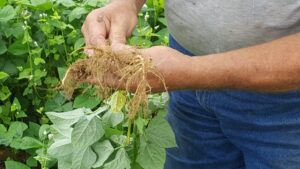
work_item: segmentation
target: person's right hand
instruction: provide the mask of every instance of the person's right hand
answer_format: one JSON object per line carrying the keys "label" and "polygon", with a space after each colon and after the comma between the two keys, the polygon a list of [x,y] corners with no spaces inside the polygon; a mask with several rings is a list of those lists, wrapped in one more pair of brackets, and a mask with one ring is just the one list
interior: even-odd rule
{"label": "person's right hand", "polygon": [[[136,6],[133,1],[127,0],[117,0],[113,1],[104,7],[94,10],[90,13],[88,15],[82,27],[82,32],[84,36],[85,42],[87,47],[99,47],[107,45],[107,40],[109,40],[112,47],[116,49],[121,48],[125,45],[127,39],[131,34],[135,27],[137,23],[137,16],[138,10]],[[86,51],[88,55],[92,51]]]}

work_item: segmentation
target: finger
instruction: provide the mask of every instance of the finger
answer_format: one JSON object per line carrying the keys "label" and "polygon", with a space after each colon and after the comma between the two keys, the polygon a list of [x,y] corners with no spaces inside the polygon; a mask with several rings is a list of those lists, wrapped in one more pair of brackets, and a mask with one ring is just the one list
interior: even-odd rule
{"label": "finger", "polygon": [[111,45],[113,51],[118,55],[124,56],[125,55],[131,55],[135,52],[137,52],[136,48],[128,45],[122,44],[113,44],[115,45]]}
{"label": "finger", "polygon": [[106,41],[107,33],[109,29],[109,23],[108,19],[104,16],[98,16],[94,19],[91,19],[87,20],[86,25],[85,23],[86,31],[87,40],[86,44],[87,46],[100,47],[104,46],[106,45]]}
{"label": "finger", "polygon": [[[87,30],[85,25],[84,23],[81,29],[82,32],[84,36],[84,40],[87,47],[89,43],[89,36],[87,34]],[[92,56],[94,53],[94,51],[90,49],[86,48],[85,47],[84,52],[87,56]]]}
{"label": "finger", "polygon": [[111,43],[111,45],[116,47],[124,45],[126,42],[126,36],[127,32],[126,27],[127,29],[127,24],[129,24],[130,23],[125,23],[124,20],[114,20],[111,24],[111,29],[109,35],[109,39]]}

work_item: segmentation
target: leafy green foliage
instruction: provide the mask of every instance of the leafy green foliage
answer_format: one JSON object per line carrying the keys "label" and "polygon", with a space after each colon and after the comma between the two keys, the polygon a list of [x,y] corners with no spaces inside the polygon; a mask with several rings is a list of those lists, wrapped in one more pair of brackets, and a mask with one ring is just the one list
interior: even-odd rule
{"label": "leafy green foliage", "polygon": [[[58,164],[63,163],[61,168],[59,164],[59,169],[65,167],[70,168],[79,168],[88,169],[92,168],[121,169],[131,169],[133,165],[138,165],[142,168],[149,169],[156,169],[163,168],[166,154],[165,148],[176,147],[175,139],[171,128],[165,119],[166,112],[160,107],[166,101],[159,95],[153,96],[149,100],[154,106],[154,102],[161,100],[160,104],[151,108],[156,110],[157,115],[152,119],[152,115],[147,117],[139,116],[139,120],[134,123],[133,131],[133,136],[129,138],[131,140],[129,144],[126,142],[128,135],[127,119],[123,118],[116,123],[112,122],[111,115],[120,114],[124,115],[124,111],[117,113],[111,112],[111,108],[117,104],[112,102],[116,101],[114,97],[107,100],[104,104],[94,111],[84,108],[76,109],[69,112],[52,112],[46,113],[49,117],[53,124],[53,143],[48,150],[48,154],[52,157],[58,159]],[[120,92],[116,92],[113,96],[117,96]]]}
{"label": "leafy green foliage", "polygon": [[[57,89],[69,65],[83,56],[80,52],[72,52],[84,46],[84,39],[81,33],[81,26],[87,14],[92,10],[106,4],[108,0],[0,0],[0,150],[7,149],[5,168],[24,168],[35,167],[45,169],[55,167],[66,169],[71,168],[132,168],[137,165],[147,169],[146,156],[139,157],[139,153],[147,149],[151,152],[149,156],[153,156],[155,150],[146,144],[148,138],[157,137],[151,131],[152,118],[160,110],[164,109],[165,100],[161,95],[149,96],[149,117],[144,117],[141,111],[138,119],[132,124],[133,128],[129,130],[126,113],[127,109],[126,100],[129,95],[121,91],[115,93],[108,100],[104,100],[94,95],[94,89],[84,85],[76,91],[74,99],[66,100],[63,94]],[[163,0],[147,0],[147,7],[143,7],[142,12],[138,15],[139,23],[128,43],[141,47],[146,47],[168,43],[168,34],[163,14]],[[173,139],[172,134],[168,135],[163,133],[162,137],[168,140],[161,142],[165,145],[153,145],[161,153],[159,157],[164,157],[164,147],[174,145],[168,142]],[[170,133],[169,126],[159,124],[164,132]],[[125,144],[128,131],[133,133],[130,137],[130,144]],[[163,158],[156,163],[155,167],[162,168]],[[4,168],[1,161],[0,168]],[[160,130],[158,127],[152,130]]]}
{"label": "leafy green foliage", "polygon": [[30,169],[27,165],[14,161],[8,160],[10,161],[6,161],[5,164],[6,169]]}

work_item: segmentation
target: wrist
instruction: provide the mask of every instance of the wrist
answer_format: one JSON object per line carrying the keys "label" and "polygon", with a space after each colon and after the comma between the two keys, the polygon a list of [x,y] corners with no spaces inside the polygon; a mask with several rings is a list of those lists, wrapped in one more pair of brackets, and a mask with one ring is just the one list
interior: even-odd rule
{"label": "wrist", "polygon": [[138,14],[144,4],[145,4],[146,0],[110,0],[109,3],[125,3],[131,7],[132,7],[132,8],[136,14]]}
{"label": "wrist", "polygon": [[195,78],[194,76],[195,74],[192,64],[193,64],[193,60],[192,57],[186,55],[182,55],[182,57],[178,62],[174,68],[170,73],[169,71],[168,77],[166,80],[166,85],[167,83],[168,90],[172,91],[173,90],[177,90],[192,89],[194,84],[193,83],[193,82]]}

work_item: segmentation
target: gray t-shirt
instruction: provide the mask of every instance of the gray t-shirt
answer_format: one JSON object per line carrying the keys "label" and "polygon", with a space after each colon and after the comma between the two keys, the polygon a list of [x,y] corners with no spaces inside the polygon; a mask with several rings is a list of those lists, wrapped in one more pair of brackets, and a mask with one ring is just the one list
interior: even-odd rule
{"label": "gray t-shirt", "polygon": [[174,38],[184,47],[196,55],[202,55],[227,51],[262,43],[276,39],[294,33],[300,32],[300,0],[165,0],[166,15],[169,29]]}

